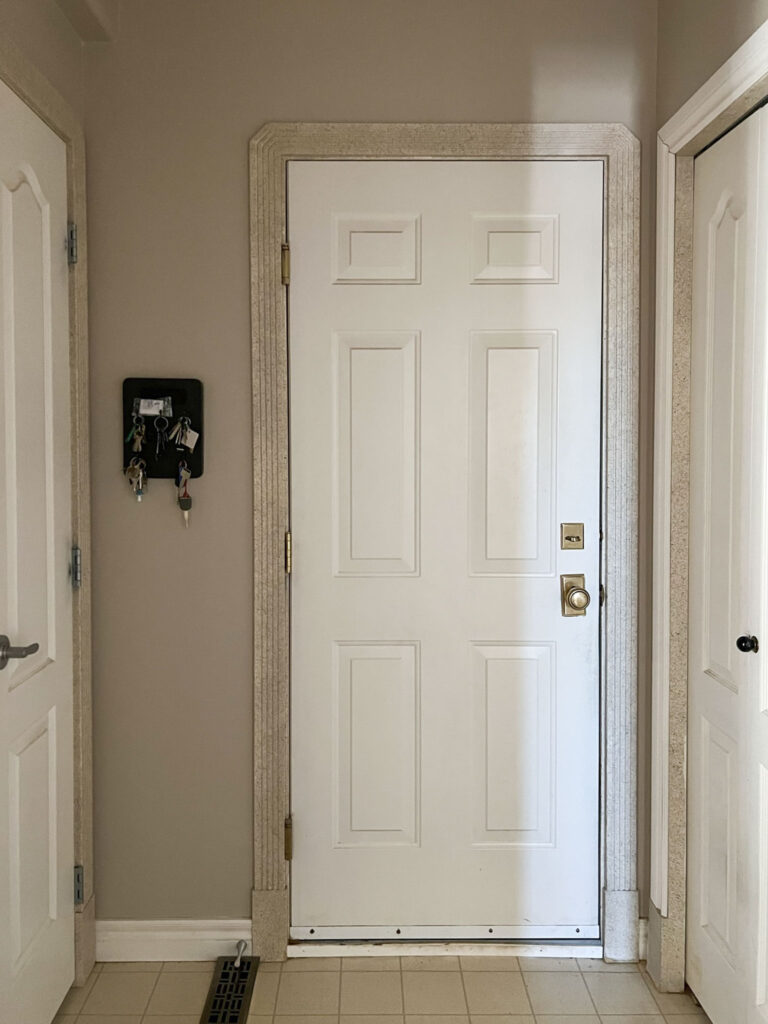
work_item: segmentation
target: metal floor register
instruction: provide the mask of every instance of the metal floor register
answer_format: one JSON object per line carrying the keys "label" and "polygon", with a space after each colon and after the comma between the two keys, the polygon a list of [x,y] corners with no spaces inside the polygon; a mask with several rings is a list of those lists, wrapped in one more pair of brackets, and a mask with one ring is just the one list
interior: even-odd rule
{"label": "metal floor register", "polygon": [[246,1024],[259,962],[259,957],[248,957],[238,954],[238,957],[219,957],[216,962],[216,967],[204,1009],[199,1024]]}

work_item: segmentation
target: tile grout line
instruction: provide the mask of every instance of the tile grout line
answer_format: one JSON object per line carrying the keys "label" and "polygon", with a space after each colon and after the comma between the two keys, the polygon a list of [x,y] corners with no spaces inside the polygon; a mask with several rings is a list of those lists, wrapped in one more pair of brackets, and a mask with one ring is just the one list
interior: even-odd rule
{"label": "tile grout line", "polygon": [[405,998],[404,989],[404,979],[403,958],[399,956],[397,959],[400,976],[400,982],[402,1006],[402,1011],[401,1020],[405,1024],[406,1018]]}
{"label": "tile grout line", "polygon": [[526,997],[529,1006],[530,1014],[534,1018],[534,1022],[538,1020],[534,1010],[527,984],[525,978],[525,974],[520,963],[520,958],[518,958],[518,965],[520,968],[520,973]]}
{"label": "tile grout line", "polygon": [[[576,963],[579,970],[581,979],[588,994],[589,999],[593,1007],[595,1014],[600,1022],[604,1024],[602,1016],[598,1010],[593,996],[591,990],[585,977],[578,959],[577,957]],[[600,972],[592,972],[596,974]],[[606,972],[610,974],[612,972]]]}
{"label": "tile grout line", "polygon": [[165,961],[161,961],[155,982],[146,1004],[143,1012],[140,1018],[140,1024],[142,1024],[145,1020],[150,1003],[163,972],[165,965]]}
{"label": "tile grout line", "polygon": [[[275,1001],[271,1015],[269,1015],[270,1019],[270,1024],[274,1024],[276,1016],[276,1009],[277,997],[282,980],[284,966],[288,962],[287,960],[281,963],[280,963],[278,971],[274,972],[278,974],[278,981],[276,986]],[[252,1016],[249,1006],[248,1020]],[[251,1002],[251,1006],[253,1002],[253,995],[252,993]],[[257,976],[256,980],[258,980],[258,970],[257,972]],[[264,972],[267,973],[274,973],[272,972]]]}
{"label": "tile grout line", "polygon": [[338,993],[337,1016],[337,1024],[341,1024],[341,1009],[342,987],[342,978],[344,971],[343,958],[339,957],[339,980]]}
{"label": "tile grout line", "polygon": [[288,961],[282,962],[278,973],[278,981],[275,989],[275,993],[273,1001],[272,1011],[270,1015],[273,1023],[274,1024],[276,1016],[276,1009],[283,978],[284,974],[283,968]]}
{"label": "tile grout line", "polygon": [[464,971],[460,955],[457,958],[459,972],[464,996],[468,1022],[471,1024],[471,1018],[468,999],[464,977]]}

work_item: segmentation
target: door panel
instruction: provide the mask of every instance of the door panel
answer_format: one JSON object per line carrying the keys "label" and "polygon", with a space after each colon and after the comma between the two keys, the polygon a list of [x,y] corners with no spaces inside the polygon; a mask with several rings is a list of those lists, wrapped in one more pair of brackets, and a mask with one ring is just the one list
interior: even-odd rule
{"label": "door panel", "polygon": [[0,1020],[4,1024],[49,1024],[74,976],[73,877],[72,599],[67,570],[71,539],[68,290],[66,247],[66,146],[5,85],[0,86],[0,388],[0,631],[15,645],[39,644],[39,651],[22,660],[12,660],[0,672]]}
{"label": "door panel", "polygon": [[333,512],[338,540],[337,575],[404,575],[417,573],[418,471],[417,437],[419,366],[418,333],[355,332],[336,334],[335,349],[337,368],[335,477],[338,481],[337,499]]}
{"label": "door panel", "polygon": [[475,744],[474,749],[476,826],[472,845],[552,845],[554,838],[554,795],[552,791],[554,743],[553,720],[555,685],[551,646],[473,645],[475,696]]}
{"label": "door panel", "polygon": [[555,367],[557,339],[553,332],[479,332],[472,335],[470,355],[470,421],[471,425],[470,486],[471,573],[476,574],[522,575],[552,573],[557,529],[554,522],[553,475],[555,464],[556,412]]}
{"label": "door panel", "polygon": [[[291,477],[292,525],[292,696],[293,934],[298,937],[488,936],[587,937],[598,935],[598,608],[603,177],[600,162],[297,162],[289,164]],[[583,573],[594,599],[585,616],[562,617],[559,573]],[[584,522],[584,550],[559,550],[559,523]]]}
{"label": "door panel", "polygon": [[374,847],[384,845],[413,845],[417,843],[419,781],[418,776],[418,648],[412,644],[357,645],[339,644],[335,653],[337,728],[334,741],[334,770],[338,800],[335,810],[337,825],[335,846]]}

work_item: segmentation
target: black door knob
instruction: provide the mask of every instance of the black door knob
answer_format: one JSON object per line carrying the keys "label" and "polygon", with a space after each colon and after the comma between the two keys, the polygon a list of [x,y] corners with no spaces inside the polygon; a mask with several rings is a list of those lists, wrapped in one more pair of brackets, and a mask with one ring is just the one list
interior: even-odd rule
{"label": "black door knob", "polygon": [[739,651],[746,653],[750,652],[757,653],[759,648],[759,642],[757,637],[744,635],[737,638],[736,645]]}

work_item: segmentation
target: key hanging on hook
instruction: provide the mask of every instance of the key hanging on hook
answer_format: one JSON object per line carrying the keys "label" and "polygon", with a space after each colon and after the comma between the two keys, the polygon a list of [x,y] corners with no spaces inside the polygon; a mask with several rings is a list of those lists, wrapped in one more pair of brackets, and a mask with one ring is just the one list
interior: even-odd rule
{"label": "key hanging on hook", "polygon": [[134,455],[128,466],[124,469],[124,473],[138,502],[142,501],[146,488],[147,475],[146,472],[146,461]]}
{"label": "key hanging on hook", "polygon": [[154,420],[154,427],[156,434],[155,459],[158,459],[165,451],[169,441],[168,432],[169,421],[164,415],[158,415]]}
{"label": "key hanging on hook", "polygon": [[133,425],[131,430],[126,438],[126,443],[133,442],[132,447],[132,451],[136,453],[142,452],[146,433],[146,428],[143,415],[138,414],[134,414],[132,418]]}
{"label": "key hanging on hook", "polygon": [[191,477],[191,472],[185,460],[180,461],[176,480],[177,496],[177,502],[183,514],[185,528],[189,528],[189,514],[192,504],[192,499],[188,492],[187,485],[188,481]]}

